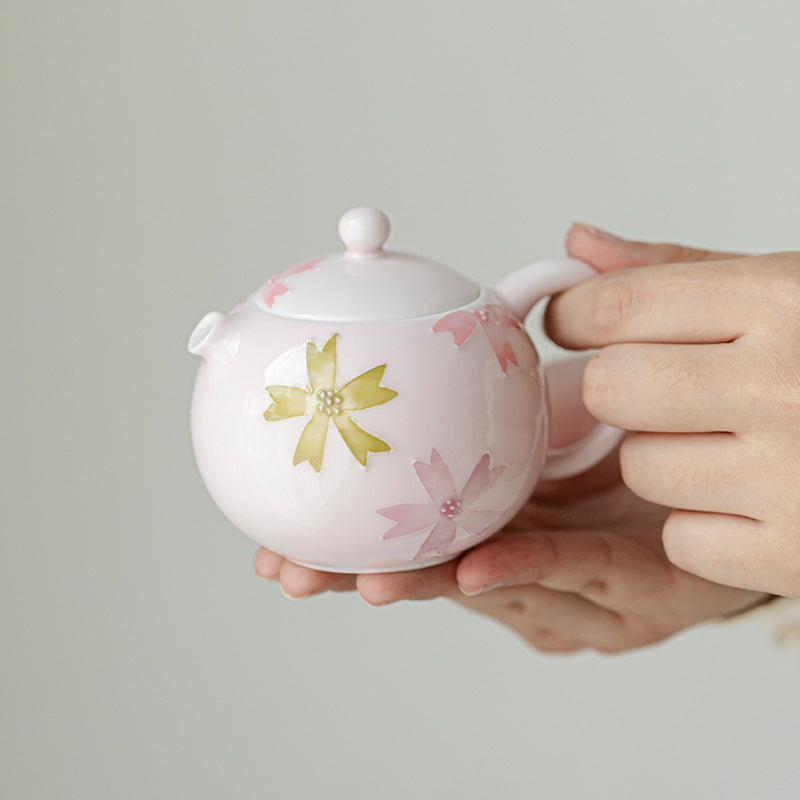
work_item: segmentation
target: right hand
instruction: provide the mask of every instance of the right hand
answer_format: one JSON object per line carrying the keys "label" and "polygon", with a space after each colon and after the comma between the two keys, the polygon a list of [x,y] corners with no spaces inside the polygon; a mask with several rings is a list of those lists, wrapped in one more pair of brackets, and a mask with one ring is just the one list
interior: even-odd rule
{"label": "right hand", "polygon": [[[263,548],[256,553],[255,568],[258,576],[279,581],[286,596],[301,598],[327,591],[357,590],[369,604],[379,606],[403,600],[423,600],[444,597],[503,624],[541,651],[568,652],[588,647],[603,652],[617,652],[656,642],[692,625],[726,614],[735,613],[768,598],[760,593],[718,585],[683,571],[669,562],[661,544],[661,528],[669,510],[638,498],[622,483],[617,452],[589,472],[560,482],[541,483],[528,503],[506,529],[452,561],[432,567],[396,573],[351,575],[326,573],[300,567]],[[593,424],[577,398],[564,397],[555,402],[550,445],[562,447]],[[580,363],[564,362],[549,369],[580,370]],[[569,385],[570,381],[553,381],[554,385]]]}

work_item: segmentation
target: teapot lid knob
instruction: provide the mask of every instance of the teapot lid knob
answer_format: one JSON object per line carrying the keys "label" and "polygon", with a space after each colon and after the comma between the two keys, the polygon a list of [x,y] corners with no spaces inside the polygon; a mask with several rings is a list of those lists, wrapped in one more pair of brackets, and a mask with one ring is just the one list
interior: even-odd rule
{"label": "teapot lid knob", "polygon": [[367,206],[362,206],[350,210],[341,217],[338,228],[340,237],[346,246],[348,255],[356,257],[382,255],[383,247],[390,233],[390,224],[386,215],[378,209]]}

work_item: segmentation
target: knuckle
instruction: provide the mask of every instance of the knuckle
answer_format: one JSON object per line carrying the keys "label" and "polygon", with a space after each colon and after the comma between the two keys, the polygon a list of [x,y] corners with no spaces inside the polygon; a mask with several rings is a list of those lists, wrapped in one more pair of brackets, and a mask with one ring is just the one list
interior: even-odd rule
{"label": "knuckle", "polygon": [[604,538],[598,541],[598,562],[593,570],[592,575],[578,591],[578,594],[607,609],[612,609],[623,614],[632,608],[639,606],[644,599],[640,585],[629,577],[640,565],[641,555],[632,556],[627,546],[614,546]]}
{"label": "knuckle", "polygon": [[594,291],[589,311],[590,322],[597,334],[605,341],[611,341],[622,335],[634,316],[641,307],[642,298],[636,290],[629,276],[621,273],[609,273],[599,280]]}
{"label": "knuckle", "polygon": [[523,638],[533,647],[542,652],[553,653],[562,653],[573,652],[583,648],[583,644],[570,640],[564,636],[548,628],[534,626],[530,626],[523,634]]}
{"label": "knuckle", "polygon": [[518,596],[509,601],[504,604],[504,611],[510,619],[515,620],[517,624],[525,628],[529,631],[540,631],[544,630],[548,617],[542,604],[534,602],[527,602]]}
{"label": "knuckle", "polygon": [[640,599],[631,590],[624,580],[615,579],[606,581],[591,581],[580,593],[606,609],[612,609],[621,613],[628,609]]}

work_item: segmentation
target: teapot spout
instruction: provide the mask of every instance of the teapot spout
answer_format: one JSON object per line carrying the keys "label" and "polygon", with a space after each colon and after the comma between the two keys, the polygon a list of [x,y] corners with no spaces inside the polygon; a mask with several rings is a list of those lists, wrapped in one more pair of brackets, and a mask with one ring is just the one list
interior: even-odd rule
{"label": "teapot spout", "polygon": [[205,315],[196,326],[189,339],[188,348],[189,352],[199,356],[208,361],[216,361],[222,363],[228,363],[238,350],[239,338],[237,334],[231,335],[225,324],[227,317],[219,312],[213,311]]}

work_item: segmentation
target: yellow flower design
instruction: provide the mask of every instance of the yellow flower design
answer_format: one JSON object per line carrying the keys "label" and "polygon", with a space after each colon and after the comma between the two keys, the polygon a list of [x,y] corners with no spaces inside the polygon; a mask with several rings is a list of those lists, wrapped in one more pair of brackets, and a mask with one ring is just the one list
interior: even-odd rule
{"label": "yellow flower design", "polygon": [[273,401],[264,414],[265,420],[272,422],[299,416],[310,417],[299,439],[293,459],[294,466],[307,460],[317,473],[321,470],[329,424],[333,422],[348,447],[358,461],[366,467],[368,452],[385,452],[391,449],[387,443],[363,430],[351,419],[352,412],[383,404],[397,396],[397,392],[379,385],[386,367],[385,364],[372,368],[340,387],[336,387],[337,369],[336,342],[338,334],[334,334],[320,351],[314,342],[307,342],[306,355],[309,389],[279,385],[267,386],[266,389]]}

